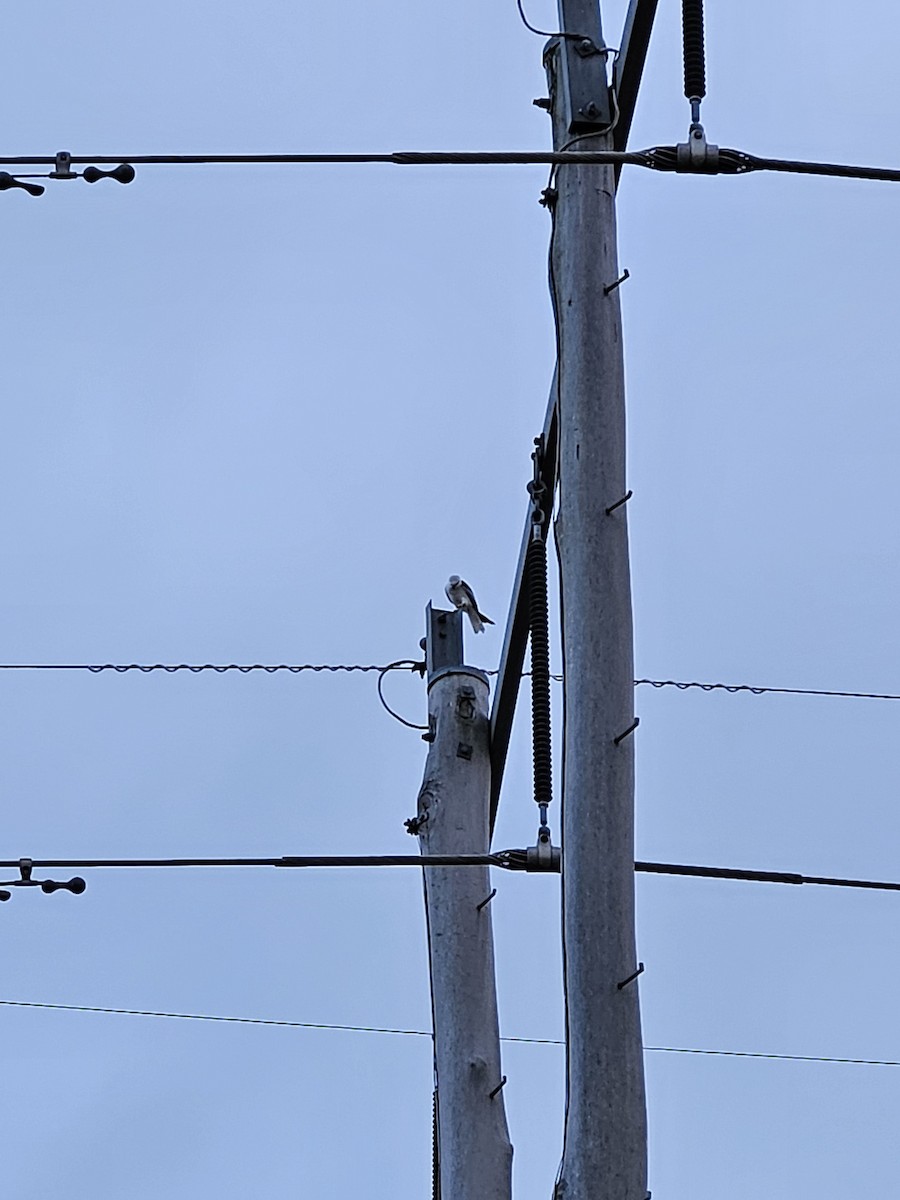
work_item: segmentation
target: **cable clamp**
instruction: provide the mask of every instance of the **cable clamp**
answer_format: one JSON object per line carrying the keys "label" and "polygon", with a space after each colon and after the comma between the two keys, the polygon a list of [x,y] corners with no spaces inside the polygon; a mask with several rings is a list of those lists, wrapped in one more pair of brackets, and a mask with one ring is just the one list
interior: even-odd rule
{"label": "cable clamp", "polygon": [[675,145],[676,155],[675,171],[679,173],[710,174],[718,174],[720,169],[719,162],[719,146],[707,143],[703,126],[698,122],[693,122],[690,127],[687,142]]}
{"label": "cable clamp", "polygon": [[552,846],[552,838],[551,831],[547,823],[546,805],[541,805],[541,823],[538,830],[536,846],[527,848],[526,853],[525,871],[530,872],[549,872],[558,873],[560,869],[560,848]]}
{"label": "cable clamp", "polygon": [[54,170],[49,173],[49,177],[53,179],[73,179],[78,178],[78,173],[72,170],[71,153],[67,151],[58,151],[55,156],[55,163]]}
{"label": "cable clamp", "polygon": [[86,882],[80,877],[75,877],[68,881],[36,880],[32,878],[34,864],[32,859],[24,857],[19,859],[19,878],[15,880],[0,881],[0,902],[9,900],[12,894],[8,889],[12,887],[39,887],[46,895],[61,890],[67,890],[76,895],[82,894],[86,888]]}

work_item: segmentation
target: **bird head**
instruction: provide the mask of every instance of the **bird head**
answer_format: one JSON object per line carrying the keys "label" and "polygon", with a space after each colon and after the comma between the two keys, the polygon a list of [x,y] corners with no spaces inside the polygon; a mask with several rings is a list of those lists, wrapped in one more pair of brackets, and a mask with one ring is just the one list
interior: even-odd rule
{"label": "bird head", "polygon": [[455,587],[459,585],[462,579],[457,575],[451,575],[448,582],[448,587]]}

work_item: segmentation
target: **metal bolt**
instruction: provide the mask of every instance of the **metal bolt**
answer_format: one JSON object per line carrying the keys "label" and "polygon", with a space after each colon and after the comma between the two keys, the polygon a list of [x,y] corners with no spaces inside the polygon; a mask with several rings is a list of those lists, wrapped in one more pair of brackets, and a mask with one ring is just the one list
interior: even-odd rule
{"label": "metal bolt", "polygon": [[591,101],[580,110],[582,115],[588,119],[596,119],[599,115],[599,111],[597,105],[592,101]]}

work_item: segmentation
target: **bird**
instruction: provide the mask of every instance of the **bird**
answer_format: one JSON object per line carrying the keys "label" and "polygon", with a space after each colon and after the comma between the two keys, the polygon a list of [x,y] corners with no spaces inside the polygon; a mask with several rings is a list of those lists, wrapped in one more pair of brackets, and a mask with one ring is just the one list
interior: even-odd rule
{"label": "bird", "polygon": [[455,608],[467,613],[471,622],[473,630],[476,634],[484,631],[485,624],[495,624],[492,620],[479,611],[473,591],[468,584],[457,575],[451,575],[445,589],[448,600],[453,604]]}

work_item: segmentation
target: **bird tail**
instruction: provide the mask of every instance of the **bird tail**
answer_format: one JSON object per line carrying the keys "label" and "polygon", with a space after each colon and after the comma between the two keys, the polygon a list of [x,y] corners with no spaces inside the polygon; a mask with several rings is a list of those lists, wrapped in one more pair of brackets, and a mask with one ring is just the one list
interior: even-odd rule
{"label": "bird tail", "polygon": [[468,610],[468,612],[474,633],[478,634],[484,631],[483,619],[480,613],[473,607]]}
{"label": "bird tail", "polygon": [[479,612],[477,614],[481,628],[477,631],[483,631],[483,624],[493,625],[495,624],[492,620],[483,614]]}

